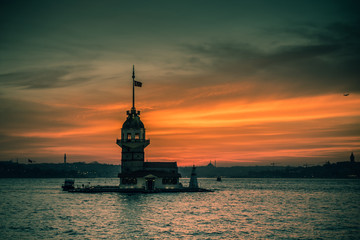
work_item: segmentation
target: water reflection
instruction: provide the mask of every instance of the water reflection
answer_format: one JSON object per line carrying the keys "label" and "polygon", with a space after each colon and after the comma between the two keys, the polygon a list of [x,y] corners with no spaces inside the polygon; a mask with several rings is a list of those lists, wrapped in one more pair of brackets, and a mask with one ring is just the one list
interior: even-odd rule
{"label": "water reflection", "polygon": [[[104,193],[100,194],[73,194],[61,191],[60,186],[64,179],[0,179],[0,228],[2,239],[67,239],[132,239],[137,238],[146,239],[150,238],[171,239],[181,238],[210,239],[312,239],[316,238],[327,239],[360,239],[358,231],[360,206],[359,204],[360,188],[359,180],[324,180],[302,179],[225,179],[221,182],[217,182],[213,179],[199,179],[200,184],[204,187],[218,190],[211,193],[187,193],[133,194]],[[91,182],[102,184],[100,179],[91,179]]]}

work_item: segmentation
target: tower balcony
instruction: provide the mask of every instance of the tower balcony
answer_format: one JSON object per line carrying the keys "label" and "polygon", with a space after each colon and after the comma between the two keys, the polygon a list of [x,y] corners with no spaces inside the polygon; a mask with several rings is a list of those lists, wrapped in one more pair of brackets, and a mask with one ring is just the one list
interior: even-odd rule
{"label": "tower balcony", "polygon": [[126,146],[124,147],[135,148],[142,147],[144,148],[150,144],[150,140],[148,139],[117,139],[116,141],[117,145],[119,145],[121,147]]}

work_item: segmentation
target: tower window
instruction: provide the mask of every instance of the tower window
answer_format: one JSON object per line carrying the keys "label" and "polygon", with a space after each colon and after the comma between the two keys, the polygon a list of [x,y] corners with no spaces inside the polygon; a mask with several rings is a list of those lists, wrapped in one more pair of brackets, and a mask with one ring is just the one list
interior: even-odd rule
{"label": "tower window", "polygon": [[136,133],[135,135],[135,139],[140,139],[140,137],[139,133]]}
{"label": "tower window", "polygon": [[131,133],[128,133],[127,136],[127,140],[131,140]]}

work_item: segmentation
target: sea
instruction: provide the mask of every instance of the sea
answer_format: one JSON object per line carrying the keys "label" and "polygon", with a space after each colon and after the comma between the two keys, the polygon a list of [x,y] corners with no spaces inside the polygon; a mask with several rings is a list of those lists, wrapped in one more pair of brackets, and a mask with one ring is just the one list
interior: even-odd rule
{"label": "sea", "polygon": [[[283,179],[223,178],[220,183],[214,179],[198,178],[200,187],[214,190],[213,192],[132,194],[116,193],[71,193],[60,190],[64,179],[0,179],[0,239],[332,239],[360,239],[360,179]],[[75,179],[75,185],[117,185],[120,180],[116,178],[93,178],[89,179]],[[188,185],[189,179],[181,179],[184,186]]]}

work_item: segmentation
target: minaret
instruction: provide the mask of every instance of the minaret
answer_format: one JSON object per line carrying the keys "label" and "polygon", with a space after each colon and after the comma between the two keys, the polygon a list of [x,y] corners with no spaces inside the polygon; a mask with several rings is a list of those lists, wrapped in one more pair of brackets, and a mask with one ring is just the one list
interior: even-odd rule
{"label": "minaret", "polygon": [[140,111],[136,111],[135,104],[135,86],[139,87],[143,86],[141,82],[135,81],[135,76],[134,65],[133,68],[133,76],[132,74],[133,84],[132,107],[130,111],[127,111],[127,118],[122,127],[121,132],[121,139],[117,139],[117,143],[122,149],[122,153],[121,170],[122,174],[125,174],[143,170],[144,162],[144,149],[149,145],[150,141],[145,139],[145,130],[144,125],[140,119]]}
{"label": "minaret", "polygon": [[351,163],[355,162],[355,158],[353,152],[352,152],[350,156],[350,162],[353,162]]}
{"label": "minaret", "polygon": [[67,157],[65,152],[64,157],[64,164],[66,164],[66,161]]}

